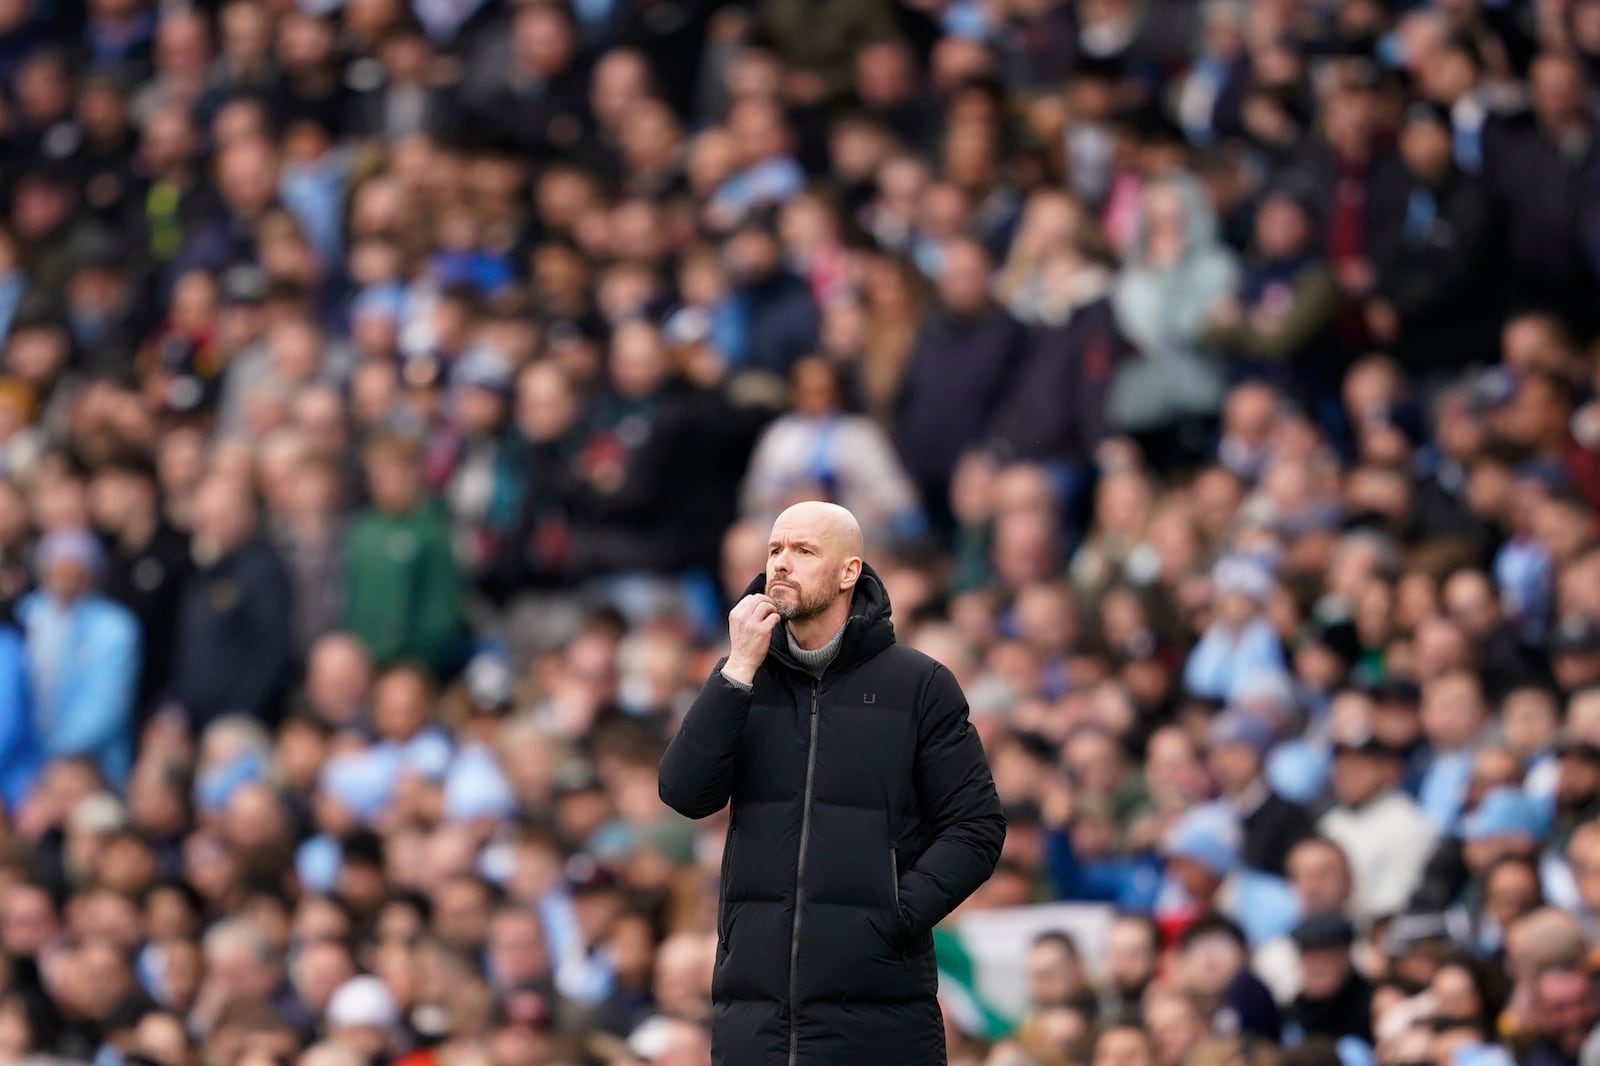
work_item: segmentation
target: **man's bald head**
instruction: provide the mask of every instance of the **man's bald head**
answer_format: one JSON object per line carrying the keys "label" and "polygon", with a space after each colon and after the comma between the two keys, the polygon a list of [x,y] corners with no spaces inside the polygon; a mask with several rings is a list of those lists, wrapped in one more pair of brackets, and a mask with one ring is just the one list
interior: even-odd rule
{"label": "man's bald head", "polygon": [[842,560],[851,557],[860,558],[864,552],[864,538],[858,521],[849,510],[837,504],[821,501],[803,501],[789,507],[779,515],[774,524],[773,531],[775,537],[780,529],[806,531],[817,537],[837,553],[835,557]]}
{"label": "man's bald head", "polygon": [[860,525],[848,509],[821,501],[806,501],[787,508],[775,521],[769,539],[766,576],[768,592],[784,619],[792,624],[837,615],[842,622],[861,571],[864,543]]}

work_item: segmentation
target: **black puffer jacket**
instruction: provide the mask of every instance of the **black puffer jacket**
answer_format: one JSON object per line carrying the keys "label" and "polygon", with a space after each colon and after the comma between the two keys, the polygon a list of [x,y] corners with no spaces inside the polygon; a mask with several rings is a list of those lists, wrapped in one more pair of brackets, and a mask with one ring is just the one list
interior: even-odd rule
{"label": "black puffer jacket", "polygon": [[949,671],[921,653],[895,644],[885,589],[871,569],[863,569],[839,654],[819,682],[793,661],[780,630],[749,694],[713,673],[660,762],[662,800],[690,818],[706,817],[732,799],[719,918],[719,946],[714,982],[714,1061],[721,1066],[929,1066],[946,1062],[931,929],[989,877],[999,857],[1006,826],[988,765],[959,687]]}

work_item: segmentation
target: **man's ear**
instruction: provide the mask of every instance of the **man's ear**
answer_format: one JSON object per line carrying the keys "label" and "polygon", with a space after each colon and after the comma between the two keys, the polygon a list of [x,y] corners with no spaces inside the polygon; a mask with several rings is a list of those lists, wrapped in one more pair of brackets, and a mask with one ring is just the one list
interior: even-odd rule
{"label": "man's ear", "polygon": [[840,591],[852,589],[859,579],[862,568],[862,560],[858,557],[851,556],[845,561],[840,580]]}

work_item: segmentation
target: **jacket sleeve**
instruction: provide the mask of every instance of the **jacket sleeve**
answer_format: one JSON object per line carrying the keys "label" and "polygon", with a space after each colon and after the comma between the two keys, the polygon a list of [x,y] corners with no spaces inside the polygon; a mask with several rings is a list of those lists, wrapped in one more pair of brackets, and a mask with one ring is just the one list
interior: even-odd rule
{"label": "jacket sleeve", "polygon": [[1420,883],[1410,898],[1410,906],[1416,910],[1445,911],[1453,904],[1470,878],[1470,873],[1465,866],[1459,843],[1453,838],[1447,838],[1433,850],[1423,870]]}
{"label": "jacket sleeve", "polygon": [[1269,330],[1259,330],[1247,319],[1231,326],[1209,328],[1204,336],[1207,346],[1242,356],[1273,361],[1293,360],[1332,322],[1338,310],[1340,298],[1336,280],[1326,268],[1319,266],[1302,272],[1295,285],[1291,309],[1281,322]]}
{"label": "jacket sleeve", "polygon": [[668,746],[659,764],[659,796],[670,808],[691,819],[705,818],[721,809],[731,798],[736,750],[752,701],[752,691],[743,690],[722,676],[720,661],[688,712],[686,718]]}
{"label": "jacket sleeve", "polygon": [[923,694],[914,774],[918,797],[935,834],[933,842],[900,880],[901,921],[908,936],[918,937],[928,932],[989,878],[998,862],[1007,826],[982,745],[969,720],[966,700],[950,671],[941,666],[934,671]]}
{"label": "jacket sleeve", "polygon": [[1116,858],[1099,861],[1081,861],[1077,855],[1068,828],[1050,828],[1045,833],[1045,866],[1058,898],[1064,901],[1122,904],[1132,893],[1136,876],[1141,863],[1137,859]]}

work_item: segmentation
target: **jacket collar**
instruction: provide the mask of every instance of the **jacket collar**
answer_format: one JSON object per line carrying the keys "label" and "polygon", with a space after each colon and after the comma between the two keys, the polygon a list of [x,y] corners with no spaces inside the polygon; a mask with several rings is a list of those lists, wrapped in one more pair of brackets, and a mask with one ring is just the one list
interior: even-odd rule
{"label": "jacket collar", "polygon": [[[845,670],[869,658],[893,644],[895,640],[888,595],[880,578],[870,566],[864,562],[854,591],[850,613],[845,623],[840,650],[826,672],[830,674]],[[775,634],[768,654],[787,668],[804,673],[803,669],[789,652],[786,637],[780,638]],[[757,576],[745,590],[745,596],[765,592],[766,580],[764,574]]]}

